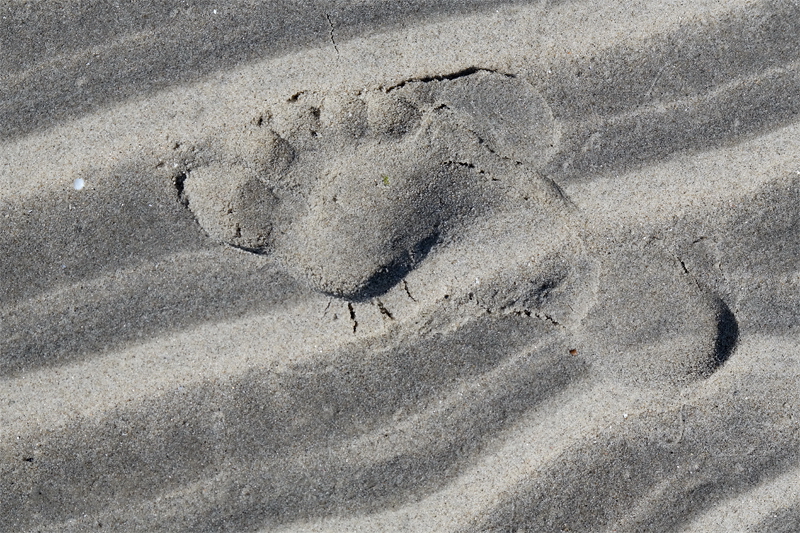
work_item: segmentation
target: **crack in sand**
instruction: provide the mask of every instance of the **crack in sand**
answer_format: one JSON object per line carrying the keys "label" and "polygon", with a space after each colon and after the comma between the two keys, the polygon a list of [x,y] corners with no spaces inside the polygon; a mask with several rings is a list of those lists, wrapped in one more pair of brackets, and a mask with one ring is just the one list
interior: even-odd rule
{"label": "crack in sand", "polygon": [[348,302],[347,306],[348,306],[349,313],[351,320],[353,324],[353,333],[355,334],[357,331],[358,323],[356,319],[356,315],[354,307],[352,303]]}
{"label": "crack in sand", "polygon": [[381,314],[391,320],[395,320],[393,315],[385,306],[379,299],[376,299],[376,304]]}
{"label": "crack in sand", "polygon": [[[549,315],[545,313],[535,313],[534,316],[539,319],[547,322],[552,324],[556,326],[563,327],[561,324]],[[526,314],[530,313],[526,310]]]}
{"label": "crack in sand", "polygon": [[409,78],[385,89],[386,94],[394,90],[401,88],[410,83],[419,82],[426,83],[434,81],[450,81],[461,78],[466,77],[479,72],[484,72],[501,75],[511,79],[517,77],[513,74],[501,72],[493,69],[482,67],[473,66],[448,74],[421,77]]}
{"label": "crack in sand", "polygon": [[330,14],[326,13],[325,15],[330,27],[329,37],[332,44],[336,52],[338,59],[339,55],[339,52],[337,44],[334,37],[334,25],[331,18]]}
{"label": "crack in sand", "polygon": [[417,302],[417,301],[412,295],[410,292],[407,281],[404,278],[403,283],[405,292],[410,299],[415,302]]}

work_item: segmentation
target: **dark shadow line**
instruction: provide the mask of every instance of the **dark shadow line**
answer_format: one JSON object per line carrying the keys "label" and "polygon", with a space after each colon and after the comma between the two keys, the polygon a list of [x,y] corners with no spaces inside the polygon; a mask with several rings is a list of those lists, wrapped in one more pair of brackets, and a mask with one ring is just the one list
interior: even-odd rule
{"label": "dark shadow line", "polygon": [[158,266],[151,262],[134,269],[104,272],[98,279],[78,281],[34,302],[0,308],[0,320],[3,324],[3,335],[0,339],[0,377],[14,377],[20,373],[77,362],[132,344],[146,342],[163,335],[188,329],[203,323],[225,321],[269,312],[309,293],[293,279],[278,269],[264,267],[240,253],[222,247],[199,258],[190,254],[183,258],[162,257]]}
{"label": "dark shadow line", "polygon": [[438,241],[440,236],[439,231],[435,232],[419,241],[411,250],[406,252],[386,266],[380,269],[370,277],[359,291],[345,297],[355,302],[363,302],[383,295],[399,283],[418,265],[424,260]]}
{"label": "dark shadow line", "polygon": [[530,80],[550,104],[557,119],[568,122],[575,120],[585,121],[590,117],[598,117],[601,122],[613,116],[625,114],[650,106],[699,97],[738,79],[746,79],[800,60],[800,45],[796,38],[796,29],[800,24],[800,6],[788,0],[762,0],[756,4],[737,8],[720,16],[713,24],[688,22],[671,31],[657,34],[634,46],[624,42],[589,56],[579,56],[566,61],[560,58]]}
{"label": "dark shadow line", "polygon": [[573,123],[567,126],[562,145],[557,154],[546,166],[544,172],[555,180],[586,178],[594,174],[614,172],[626,172],[649,165],[678,153],[698,153],[734,145],[800,121],[800,76],[788,69],[747,80],[745,86],[681,102],[671,102],[664,106],[655,106],[629,114],[608,117],[604,120]]}
{"label": "dark shadow line", "polygon": [[717,333],[711,371],[713,372],[725,363],[731,356],[739,340],[739,327],[735,315],[724,301],[720,300],[720,313],[718,318]]}
{"label": "dark shadow line", "polygon": [[97,171],[87,170],[82,174],[87,185],[79,192],[65,184],[63,190],[52,190],[30,196],[4,200],[0,205],[0,247],[4,252],[4,268],[0,270],[0,283],[5,289],[0,296],[0,305],[14,305],[44,292],[84,280],[97,278],[108,268],[118,269],[150,262],[157,263],[159,258],[181,252],[192,252],[211,249],[215,246],[204,234],[190,212],[183,207],[172,178],[159,172],[144,160],[138,158],[107,170]]}

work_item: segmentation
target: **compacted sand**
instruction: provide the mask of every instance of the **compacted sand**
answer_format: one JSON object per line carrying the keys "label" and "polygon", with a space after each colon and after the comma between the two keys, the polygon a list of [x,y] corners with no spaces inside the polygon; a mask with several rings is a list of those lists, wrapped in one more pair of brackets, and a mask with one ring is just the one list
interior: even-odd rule
{"label": "compacted sand", "polygon": [[787,532],[800,530],[800,7],[796,0],[460,2],[351,0],[196,2],[13,2],[3,7],[0,103],[0,531],[120,531]]}

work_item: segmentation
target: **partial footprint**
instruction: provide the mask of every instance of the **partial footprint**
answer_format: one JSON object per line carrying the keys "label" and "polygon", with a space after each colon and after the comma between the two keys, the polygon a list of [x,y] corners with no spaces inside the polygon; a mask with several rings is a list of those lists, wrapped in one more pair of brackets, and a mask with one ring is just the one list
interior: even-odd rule
{"label": "partial footprint", "polygon": [[261,180],[244,169],[217,163],[195,170],[185,185],[185,195],[199,223],[212,238],[252,252],[264,252],[271,243],[273,227],[273,219],[279,200],[271,190],[263,184]]}
{"label": "partial footprint", "polygon": [[657,250],[629,252],[618,250],[612,255],[597,252],[596,257],[601,258],[601,274],[595,304],[584,320],[576,338],[579,351],[587,353],[598,369],[613,379],[643,387],[686,384],[709,376],[730,357],[738,339],[738,325],[732,312],[723,301],[682,269],[677,260]]}
{"label": "partial footprint", "polygon": [[404,83],[396,87],[349,94],[298,93],[273,110],[265,122],[226,142],[211,139],[212,163],[189,170],[183,186],[188,205],[203,228],[215,240],[259,253],[271,251],[294,273],[322,292],[354,300],[366,299],[388,291],[426,256],[433,246],[459,226],[486,213],[515,208],[522,202],[537,210],[537,203],[559,199],[557,191],[534,170],[553,145],[553,118],[548,107],[530,84],[519,78],[475,69],[461,75]]}
{"label": "partial footprint", "polygon": [[[552,124],[541,118],[550,115],[527,82],[483,71],[452,80],[413,81],[387,91],[374,91],[322,105],[316,157],[323,162],[318,180],[308,199],[308,212],[293,229],[292,249],[284,250],[287,261],[317,288],[330,294],[357,300],[380,295],[397,283],[426,256],[431,247],[465,222],[507,205],[514,195],[511,190],[521,181],[542,182],[531,168],[520,181],[520,171],[504,151],[516,156],[528,138],[549,138]],[[541,184],[516,187],[517,196],[537,200],[551,192]],[[534,107],[537,111],[512,117],[513,107]],[[525,136],[508,143],[513,131],[526,130]],[[537,145],[530,141],[531,154]],[[502,123],[517,120],[509,126]]]}
{"label": "partial footprint", "polygon": [[277,230],[288,225],[296,216],[296,204],[285,192],[283,176],[289,168],[295,156],[293,148],[284,140],[268,129],[249,126],[240,133],[225,138],[206,141],[194,149],[190,157],[183,153],[181,164],[176,166],[176,183],[181,200],[193,213],[201,226],[211,238],[238,248],[257,253],[266,253],[273,247]]}

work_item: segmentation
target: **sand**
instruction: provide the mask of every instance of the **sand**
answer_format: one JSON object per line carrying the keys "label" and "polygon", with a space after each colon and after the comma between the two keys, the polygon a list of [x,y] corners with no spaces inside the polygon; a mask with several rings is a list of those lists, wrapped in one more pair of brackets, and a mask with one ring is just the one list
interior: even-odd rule
{"label": "sand", "polygon": [[0,95],[0,531],[396,531],[787,532],[800,530],[800,7],[795,0],[664,2],[338,1],[324,2],[139,2],[117,7],[103,2],[8,2],[2,11]]}

